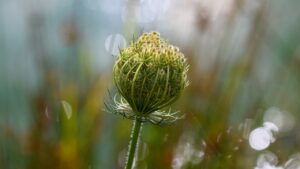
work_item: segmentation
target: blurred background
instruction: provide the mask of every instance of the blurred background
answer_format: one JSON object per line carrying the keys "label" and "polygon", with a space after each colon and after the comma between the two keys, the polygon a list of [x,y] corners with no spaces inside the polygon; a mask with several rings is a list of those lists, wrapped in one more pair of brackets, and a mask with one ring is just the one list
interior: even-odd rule
{"label": "blurred background", "polygon": [[185,118],[170,126],[144,125],[135,165],[137,169],[300,169],[300,0],[294,0],[106,0],[0,0],[0,169],[121,169],[124,165],[132,122],[128,120],[103,111],[108,91],[115,91],[111,76],[112,66],[120,48],[126,47],[134,37],[148,31],[157,31],[172,44],[178,46],[187,58],[190,65],[189,78],[191,84],[172,108],[185,114]]}

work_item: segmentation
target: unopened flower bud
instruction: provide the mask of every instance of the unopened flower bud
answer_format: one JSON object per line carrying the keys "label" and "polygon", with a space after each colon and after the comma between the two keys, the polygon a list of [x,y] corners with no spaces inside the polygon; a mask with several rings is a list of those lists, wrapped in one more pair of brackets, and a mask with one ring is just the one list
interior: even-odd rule
{"label": "unopened flower bud", "polygon": [[[188,66],[184,59],[182,59],[183,54],[179,50],[178,48],[167,44],[167,42],[160,38],[159,34],[155,31],[150,33],[145,33],[139,38],[137,42],[127,48],[133,48],[132,52],[128,52],[128,50],[122,50],[114,66],[113,73],[115,83],[119,92],[132,108],[134,112],[142,115],[149,114],[155,111],[163,108],[171,104],[177,99],[181,92],[187,85],[187,72]],[[158,42],[159,40],[159,48],[155,47]],[[142,47],[142,51],[137,49]]]}

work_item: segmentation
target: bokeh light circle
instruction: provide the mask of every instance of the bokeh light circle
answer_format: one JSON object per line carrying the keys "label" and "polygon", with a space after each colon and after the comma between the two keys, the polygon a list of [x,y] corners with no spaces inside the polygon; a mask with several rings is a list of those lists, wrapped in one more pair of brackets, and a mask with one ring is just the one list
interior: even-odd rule
{"label": "bokeh light circle", "polygon": [[114,35],[110,35],[106,38],[105,43],[105,48],[107,52],[113,55],[118,55],[120,50],[121,49],[125,47],[126,47],[127,43],[125,37],[120,34],[112,34]]}
{"label": "bokeh light circle", "polygon": [[270,144],[272,141],[272,133],[266,129],[262,127],[261,127],[253,130],[250,134],[249,139],[249,143],[252,148],[256,150],[263,150],[267,148]]}

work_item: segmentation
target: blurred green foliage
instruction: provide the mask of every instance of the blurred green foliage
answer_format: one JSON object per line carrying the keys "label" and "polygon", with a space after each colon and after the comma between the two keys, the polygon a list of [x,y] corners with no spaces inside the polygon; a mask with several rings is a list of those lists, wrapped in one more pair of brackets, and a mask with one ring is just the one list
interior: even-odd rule
{"label": "blurred green foliage", "polygon": [[[123,167],[130,133],[131,121],[103,112],[103,104],[107,97],[107,90],[114,91],[111,78],[111,71],[114,58],[105,47],[107,35],[122,31],[128,41],[141,30],[157,30],[167,39],[181,48],[190,63],[189,79],[192,83],[185,91],[181,99],[174,104],[174,109],[178,109],[185,114],[185,118],[172,126],[156,126],[145,123],[137,160],[137,169],[203,169],[235,168],[239,169],[264,168],[257,163],[262,154],[271,152],[276,155],[278,161],[271,165],[294,169],[285,162],[298,159],[294,156],[300,153],[299,135],[300,87],[300,13],[298,9],[300,4],[298,0],[282,1],[278,0],[266,1],[235,0],[224,3],[220,9],[229,8],[226,12],[218,15],[214,12],[218,2],[214,1],[206,4],[202,1],[180,2],[172,1],[170,9],[163,16],[165,20],[155,20],[140,26],[130,12],[121,20],[122,8],[132,9],[139,1],[97,1],[86,4],[80,1],[68,1],[64,2],[50,1],[41,2],[31,1],[27,3],[17,0],[7,2],[2,0],[0,6],[0,169],[110,169]],[[271,107],[277,107],[284,115],[280,118],[283,125],[274,135],[275,140],[266,150],[258,151],[249,146],[249,134],[253,129],[263,126],[266,121],[266,111]]]}

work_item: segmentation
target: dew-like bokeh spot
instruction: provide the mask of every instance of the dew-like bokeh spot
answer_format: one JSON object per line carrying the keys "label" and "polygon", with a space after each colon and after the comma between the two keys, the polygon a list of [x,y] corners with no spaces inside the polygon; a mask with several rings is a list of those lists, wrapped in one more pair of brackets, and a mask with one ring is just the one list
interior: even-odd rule
{"label": "dew-like bokeh spot", "polygon": [[157,0],[142,0],[138,2],[138,3],[131,6],[124,6],[123,11],[122,9],[121,17],[124,23],[125,22],[132,21],[133,17],[137,22],[138,23],[142,25],[153,22],[156,20],[158,20],[164,16],[168,9],[170,9],[171,4],[171,0],[163,0],[165,1]]}
{"label": "dew-like bokeh spot", "polygon": [[263,150],[267,148],[271,144],[272,140],[273,137],[271,132],[265,128],[261,127],[253,130],[250,134],[249,139],[249,143],[252,148],[256,150]]}
{"label": "dew-like bokeh spot", "polygon": [[61,101],[63,108],[64,112],[66,115],[68,119],[70,119],[72,115],[72,107],[71,106],[67,101],[63,100]]}
{"label": "dew-like bokeh spot", "polygon": [[274,132],[278,132],[279,131],[279,127],[275,124],[271,122],[264,122],[264,124],[263,125],[266,130]]}
{"label": "dew-like bokeh spot", "polygon": [[178,144],[174,153],[174,157],[172,161],[172,168],[175,169],[179,169],[184,168],[186,164],[190,163],[194,165],[196,165],[200,163],[203,159],[205,154],[203,150],[201,148],[200,150],[196,148],[193,140],[187,135],[183,135],[180,139],[179,143]]}
{"label": "dew-like bokeh spot", "polygon": [[300,169],[300,153],[299,153],[292,155],[289,160],[285,163],[284,168],[287,169]]}
{"label": "dew-like bokeh spot", "polygon": [[285,169],[281,166],[278,166],[278,157],[273,153],[269,151],[267,151],[259,155],[259,158],[258,156],[256,167],[253,169]]}
{"label": "dew-like bokeh spot", "polygon": [[123,35],[119,34],[113,34],[111,35],[110,35],[106,38],[105,43],[105,48],[107,52],[113,55],[118,55],[120,51],[120,49],[125,48],[127,44],[126,40]]}
{"label": "dew-like bokeh spot", "polygon": [[295,123],[295,119],[294,119],[292,114],[286,111],[284,111],[276,107],[271,107],[265,112],[264,117],[264,121],[266,122],[270,122],[274,123],[277,126],[279,131],[286,132],[292,129]]}

